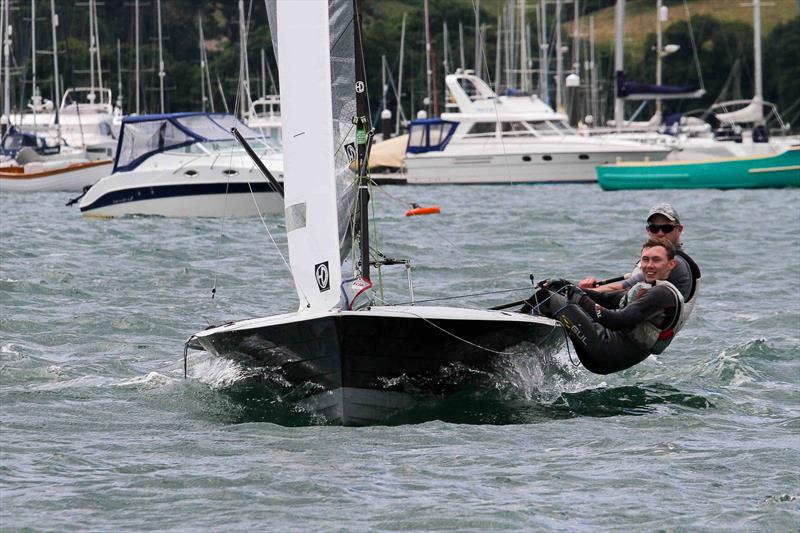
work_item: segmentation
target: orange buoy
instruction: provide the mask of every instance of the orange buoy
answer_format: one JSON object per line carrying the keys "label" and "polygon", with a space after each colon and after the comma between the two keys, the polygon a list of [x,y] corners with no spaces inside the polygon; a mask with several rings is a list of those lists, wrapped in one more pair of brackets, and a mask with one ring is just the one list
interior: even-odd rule
{"label": "orange buoy", "polygon": [[410,216],[436,214],[440,213],[440,206],[430,206],[424,207],[416,206],[411,209],[405,212],[405,216],[409,217]]}

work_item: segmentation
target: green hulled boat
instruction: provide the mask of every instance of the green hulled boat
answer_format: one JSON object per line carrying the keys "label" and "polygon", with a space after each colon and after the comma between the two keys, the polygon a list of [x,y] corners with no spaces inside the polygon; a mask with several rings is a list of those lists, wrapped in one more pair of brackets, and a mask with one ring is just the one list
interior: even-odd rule
{"label": "green hulled boat", "polygon": [[800,146],[795,146],[778,155],[680,162],[622,163],[597,166],[597,173],[600,186],[605,190],[704,188],[726,189],[743,188],[763,188],[800,187]]}

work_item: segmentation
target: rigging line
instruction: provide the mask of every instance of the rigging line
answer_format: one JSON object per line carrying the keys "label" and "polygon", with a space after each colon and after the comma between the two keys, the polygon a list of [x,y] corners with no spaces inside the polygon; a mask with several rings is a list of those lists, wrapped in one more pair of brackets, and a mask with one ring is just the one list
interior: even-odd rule
{"label": "rigging line", "polygon": [[430,320],[416,313],[409,311],[400,311],[401,313],[405,313],[415,317],[424,321],[437,329],[450,336],[473,347],[492,353],[500,355],[521,356],[525,356],[524,352],[510,352],[494,350],[488,347],[482,346],[457,335],[453,332],[449,331]]}
{"label": "rigging line", "polygon": [[269,229],[259,206],[254,192],[252,188],[252,184],[248,181],[248,187],[255,207],[262,224],[268,235],[270,240],[277,251],[292,278],[295,285],[299,290],[306,302],[306,305],[310,307],[310,302],[301,285],[297,282],[290,266]]}
{"label": "rigging line", "polygon": [[694,59],[696,68],[700,83],[701,88],[705,90],[704,82],[700,65],[699,58],[692,25],[690,12],[688,7],[687,0],[683,0],[683,3],[686,14],[690,38],[692,45]]}
{"label": "rigging line", "polygon": [[[503,154],[504,167],[509,184],[512,183],[510,172],[510,165],[508,160],[508,156],[505,144],[503,138],[502,124],[500,121],[498,106],[499,95],[495,92],[495,97],[493,101],[493,108],[495,112],[496,126],[500,126],[500,131],[495,131],[498,136]],[[482,56],[482,62],[486,72],[486,80],[488,80],[488,84],[491,88],[492,83],[491,76],[489,72],[485,47],[480,44],[480,52]],[[480,43],[484,41],[483,32],[479,26],[477,29]],[[476,0],[472,0],[473,10],[476,16],[479,16]],[[478,73],[479,77],[484,73]]]}
{"label": "rigging line", "polygon": [[477,296],[491,295],[498,294],[531,290],[531,287],[525,287],[523,288],[518,288],[484,292],[436,298],[421,300],[417,300],[414,302],[406,302],[395,304],[391,304],[389,305],[400,306],[432,302],[467,298]]}
{"label": "rigging line", "polygon": [[[432,225],[427,228],[448,244],[458,253],[465,256],[467,255],[464,251],[435,228],[431,227],[438,223],[432,219],[428,219],[431,224]],[[381,192],[397,202],[404,206],[413,206],[413,203],[405,201],[390,194],[381,186],[376,185],[375,190]],[[422,217],[414,217],[418,219]],[[422,223],[421,219],[418,223]]]}

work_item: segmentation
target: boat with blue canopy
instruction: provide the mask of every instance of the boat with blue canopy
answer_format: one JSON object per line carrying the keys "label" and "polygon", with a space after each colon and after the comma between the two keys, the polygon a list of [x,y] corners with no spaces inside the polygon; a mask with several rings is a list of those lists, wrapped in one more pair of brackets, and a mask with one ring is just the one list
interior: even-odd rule
{"label": "boat with blue canopy", "polygon": [[248,127],[232,115],[223,113],[189,112],[125,117],[123,121],[117,146],[112,174],[102,179],[89,189],[79,203],[83,216],[112,217],[127,215],[155,215],[171,217],[191,217],[251,216],[283,211],[282,201],[274,186],[256,167],[232,134],[233,127],[248,141],[266,167],[281,182],[283,177],[283,160],[278,146],[259,132]]}

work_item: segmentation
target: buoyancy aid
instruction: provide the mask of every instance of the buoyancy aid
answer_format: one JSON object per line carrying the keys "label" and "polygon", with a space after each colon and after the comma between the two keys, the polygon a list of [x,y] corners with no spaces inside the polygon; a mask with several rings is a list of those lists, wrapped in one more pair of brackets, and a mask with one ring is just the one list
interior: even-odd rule
{"label": "buoyancy aid", "polygon": [[[673,294],[675,306],[665,306],[661,312],[634,327],[627,335],[642,348],[651,353],[659,354],[663,352],[671,342],[675,335],[683,326],[691,311],[684,302],[682,294],[674,285],[667,281],[656,281],[654,285],[666,287]],[[652,289],[653,285],[647,282],[639,282],[634,285],[625,295],[620,302],[619,307],[621,309],[644,295],[646,291]]]}
{"label": "buoyancy aid", "polygon": [[684,259],[689,266],[692,277],[692,287],[688,298],[684,302],[683,322],[684,323],[693,310],[696,301],[696,297],[699,291],[701,274],[699,267],[689,255],[681,249],[676,250],[676,254]]}

